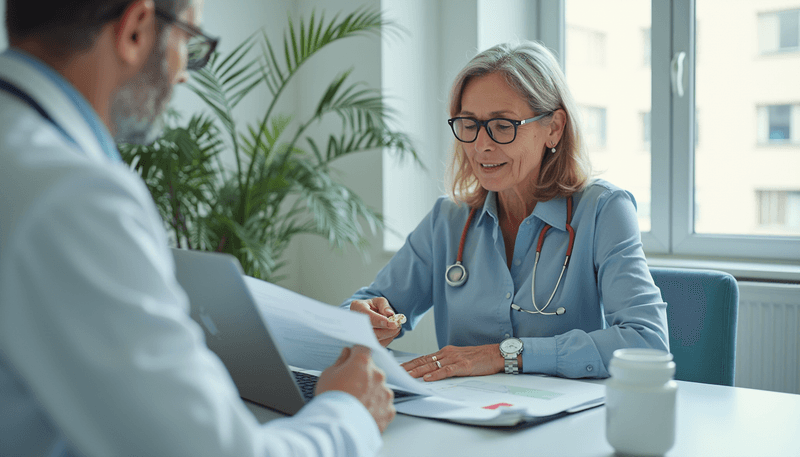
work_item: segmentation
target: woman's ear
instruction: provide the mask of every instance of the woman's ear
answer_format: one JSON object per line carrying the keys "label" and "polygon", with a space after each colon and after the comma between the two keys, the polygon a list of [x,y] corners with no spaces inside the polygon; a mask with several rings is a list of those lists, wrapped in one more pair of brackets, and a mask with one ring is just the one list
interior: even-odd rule
{"label": "woman's ear", "polygon": [[120,60],[128,66],[138,69],[146,62],[153,49],[156,39],[156,26],[155,5],[152,0],[136,0],[128,6],[115,26],[115,49]]}
{"label": "woman's ear", "polygon": [[567,119],[566,113],[563,109],[559,109],[553,112],[551,120],[548,126],[549,130],[548,135],[548,144],[552,143],[557,144],[560,142],[566,125]]}

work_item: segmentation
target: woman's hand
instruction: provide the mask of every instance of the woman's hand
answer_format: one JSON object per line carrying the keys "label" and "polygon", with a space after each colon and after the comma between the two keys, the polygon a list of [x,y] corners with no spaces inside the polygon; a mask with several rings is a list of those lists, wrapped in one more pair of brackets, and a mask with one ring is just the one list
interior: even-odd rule
{"label": "woman's hand", "polygon": [[499,344],[490,344],[488,345],[464,347],[447,346],[434,353],[414,359],[401,365],[414,378],[422,377],[426,381],[435,381],[451,377],[474,376],[489,375],[504,371],[504,360],[500,353]]}
{"label": "woman's hand", "polygon": [[378,340],[383,347],[387,346],[400,334],[400,325],[387,319],[387,318],[396,314],[385,297],[378,297],[366,300],[355,300],[351,302],[350,310],[360,312],[368,315],[375,334]]}

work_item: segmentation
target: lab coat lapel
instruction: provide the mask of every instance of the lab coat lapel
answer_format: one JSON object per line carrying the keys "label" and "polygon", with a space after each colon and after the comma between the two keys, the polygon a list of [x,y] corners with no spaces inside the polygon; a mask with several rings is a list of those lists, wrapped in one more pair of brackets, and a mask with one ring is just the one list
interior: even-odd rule
{"label": "lab coat lapel", "polygon": [[0,55],[0,76],[16,86],[41,105],[44,109],[60,127],[64,129],[77,144],[85,155],[94,160],[107,160],[100,143],[78,110],[60,89],[44,76],[36,70],[20,60]]}

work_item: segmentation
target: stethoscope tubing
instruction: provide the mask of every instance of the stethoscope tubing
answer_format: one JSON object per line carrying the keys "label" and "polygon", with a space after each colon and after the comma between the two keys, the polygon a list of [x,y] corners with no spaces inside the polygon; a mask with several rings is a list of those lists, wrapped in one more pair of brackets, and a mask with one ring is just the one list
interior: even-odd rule
{"label": "stethoscope tubing", "polygon": [[[573,200],[570,195],[567,199],[567,213],[566,228],[569,234],[569,242],[564,262],[556,284],[546,304],[540,309],[537,305],[535,299],[535,277],[546,233],[552,226],[546,224],[540,233],[537,246],[531,281],[531,289],[533,310],[528,310],[512,303],[511,308],[518,311],[530,314],[553,315],[563,315],[567,310],[563,307],[557,308],[555,312],[546,312],[557,291],[569,262],[574,245],[575,237],[575,232],[571,224]],[[453,287],[459,287],[467,281],[467,271],[462,261],[465,242],[469,227],[478,208],[472,208],[462,231],[456,262],[446,269],[445,276],[447,284]]]}

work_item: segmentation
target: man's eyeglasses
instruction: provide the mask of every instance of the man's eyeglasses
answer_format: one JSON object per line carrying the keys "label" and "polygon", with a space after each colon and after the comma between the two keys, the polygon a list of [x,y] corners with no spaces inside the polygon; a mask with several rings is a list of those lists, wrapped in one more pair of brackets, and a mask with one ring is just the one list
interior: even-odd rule
{"label": "man's eyeglasses", "polygon": [[495,118],[484,121],[480,121],[476,119],[467,117],[457,117],[449,119],[448,122],[456,138],[463,143],[471,143],[476,141],[481,127],[485,127],[490,138],[498,144],[509,144],[515,140],[517,133],[517,128],[521,125],[537,121],[553,113],[547,112],[531,118],[523,120],[515,120],[503,118]]}
{"label": "man's eyeglasses", "polygon": [[202,68],[207,64],[215,49],[219,41],[217,38],[210,37],[204,33],[198,28],[178,19],[172,15],[156,8],[156,16],[188,33],[190,37],[187,43],[187,52],[188,54],[187,69],[192,70],[198,70]]}

